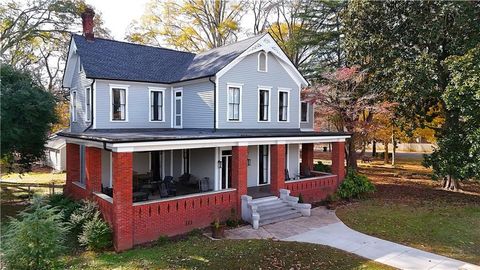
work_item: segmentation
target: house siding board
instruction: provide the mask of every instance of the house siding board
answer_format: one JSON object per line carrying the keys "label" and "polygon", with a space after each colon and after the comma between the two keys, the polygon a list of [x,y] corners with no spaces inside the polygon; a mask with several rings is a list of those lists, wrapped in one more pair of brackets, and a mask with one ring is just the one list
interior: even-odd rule
{"label": "house siding board", "polygon": [[302,129],[309,130],[313,130],[314,124],[314,105],[310,104],[309,103],[307,114],[308,112],[307,122],[301,122],[300,124],[300,128]]}
{"label": "house siding board", "polygon": [[[257,71],[257,53],[247,56],[230,70],[219,78],[218,89],[218,127],[227,129],[244,128],[263,128],[267,129],[288,128],[299,128],[299,87],[296,83],[282,66],[273,54],[268,54],[268,72],[261,72]],[[238,122],[227,122],[227,111],[228,83],[243,84],[242,89],[242,121]],[[269,122],[258,122],[258,86],[272,86],[270,101],[271,118]],[[289,118],[289,122],[278,122],[278,96],[279,88],[290,88]]]}
{"label": "house siding board", "polygon": [[214,108],[214,86],[211,82],[207,81],[181,86],[183,89],[183,113],[182,117],[183,123],[183,128],[213,128]]}
{"label": "house siding board", "polygon": [[[131,82],[99,80],[97,79],[95,93],[96,99],[95,101],[97,105],[95,119],[97,129],[124,128],[171,128],[171,87],[155,84]],[[128,85],[127,113],[128,121],[124,122],[120,121],[114,122],[111,121],[110,109],[110,84],[123,85]],[[165,88],[164,93],[165,94],[164,101],[165,110],[164,122],[150,122],[150,112],[149,87]]]}
{"label": "house siding board", "polygon": [[76,121],[71,123],[71,131],[77,132],[85,130],[91,122],[86,122],[86,113],[85,92],[85,88],[91,86],[91,80],[86,78],[84,71],[80,72],[80,58],[77,57],[75,62],[76,62],[73,74],[72,85],[71,91],[77,91],[76,110]]}

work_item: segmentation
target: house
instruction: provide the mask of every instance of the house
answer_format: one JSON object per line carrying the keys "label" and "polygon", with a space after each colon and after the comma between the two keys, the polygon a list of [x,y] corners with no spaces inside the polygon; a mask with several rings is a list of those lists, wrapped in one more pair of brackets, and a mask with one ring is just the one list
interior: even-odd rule
{"label": "house", "polygon": [[66,142],[65,138],[58,136],[56,133],[49,137],[45,145],[45,153],[44,157],[42,161],[45,166],[52,168],[54,172],[61,172],[65,171],[66,167]]}
{"label": "house", "polygon": [[[334,191],[344,177],[344,143],[349,134],[313,131],[313,110],[310,104],[301,101],[300,92],[307,82],[269,34],[258,35],[236,43],[197,54],[97,38],[93,34],[93,12],[88,10],[83,15],[84,35],[72,35],[62,86],[69,88],[71,96],[71,125],[69,130],[60,133],[67,141],[67,180],[65,194],[77,199],[88,198],[97,201],[104,217],[113,228],[116,251],[128,249],[134,245],[154,240],[163,235],[176,235],[207,226],[216,218],[226,219],[233,214],[257,226],[308,213],[308,205],[297,203],[299,193],[308,202],[319,201]],[[332,143],[332,174],[313,172],[313,143]]]}

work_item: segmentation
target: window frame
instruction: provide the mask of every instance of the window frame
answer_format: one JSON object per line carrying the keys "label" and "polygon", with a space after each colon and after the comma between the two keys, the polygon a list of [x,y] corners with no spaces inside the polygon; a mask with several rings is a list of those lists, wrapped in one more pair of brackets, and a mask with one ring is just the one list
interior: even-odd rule
{"label": "window frame", "polygon": [[[290,93],[291,89],[287,88],[278,88],[278,94],[277,105],[278,110],[277,117],[277,122],[290,122],[290,101],[291,97]],[[281,109],[280,104],[280,99],[281,93],[287,93],[287,106],[286,104],[287,110],[287,114],[286,112],[287,119],[285,120],[280,120],[280,113]]]}
{"label": "window frame", "polygon": [[[181,87],[179,88],[174,88],[173,95],[173,105],[172,109],[173,117],[173,127],[176,128],[183,128],[183,108],[184,110],[183,101],[183,88]],[[177,115],[176,111],[177,107],[176,100],[179,99],[180,101],[180,112],[179,117],[180,115],[180,125],[175,124],[177,123],[176,119],[178,115]],[[177,97],[176,93],[180,93],[182,94],[178,97]]]}
{"label": "window frame", "polygon": [[[258,86],[257,103],[257,122],[271,122],[271,91],[272,87],[266,86]],[[260,97],[261,91],[267,91],[268,93],[267,98],[268,96],[268,105],[267,120],[261,120],[260,117],[260,110],[261,112],[260,103]]]}
{"label": "window frame", "polygon": [[[149,93],[148,91],[149,99],[149,114],[148,116],[149,122],[161,122],[159,123],[165,122],[166,117],[165,116],[165,92],[166,88],[153,87],[149,87]],[[161,119],[163,120],[153,120],[152,117],[152,108],[153,106],[152,101],[153,103],[152,97],[152,93],[155,92],[161,92],[162,94],[162,98],[161,105],[162,103],[161,110]]]}
{"label": "window frame", "polygon": [[[226,97],[227,113],[226,118],[227,122],[230,122],[235,123],[242,122],[242,108],[243,104],[242,100],[243,88],[243,84],[229,83],[227,83],[227,99]],[[238,115],[238,120],[231,120],[229,116],[230,116],[230,101],[229,103],[230,88],[238,88],[239,90],[239,102],[238,106],[239,110]]]}
{"label": "window frame", "polygon": [[[92,91],[90,86],[85,88],[85,121],[87,122],[91,122],[92,115]],[[89,100],[90,102],[88,103],[87,101]]]}
{"label": "window frame", "polygon": [[77,94],[78,94],[76,89],[74,88],[72,88],[71,95],[71,112],[70,119],[73,123],[77,122],[77,115],[76,117],[77,111]]}
{"label": "window frame", "polygon": [[[260,51],[257,56],[257,71],[260,72],[268,72],[268,53],[264,51]],[[263,55],[265,56],[265,70],[261,70],[260,67],[260,56]]]}
{"label": "window frame", "polygon": [[[303,123],[308,123],[309,121],[309,103],[305,101],[301,101],[300,104],[300,122]],[[302,112],[303,114],[302,108],[302,104],[306,104],[307,108],[306,113],[306,119],[305,122],[302,118]]]}
{"label": "window frame", "polygon": [[[128,99],[129,85],[111,84],[110,85],[109,84],[110,88],[109,94],[110,96],[110,105],[109,103],[110,109],[110,122],[113,123],[120,122],[120,123],[124,122],[128,122],[128,115],[129,117],[128,108],[129,104]],[[121,120],[114,120],[113,117],[113,89],[124,89],[125,91],[125,119]]]}

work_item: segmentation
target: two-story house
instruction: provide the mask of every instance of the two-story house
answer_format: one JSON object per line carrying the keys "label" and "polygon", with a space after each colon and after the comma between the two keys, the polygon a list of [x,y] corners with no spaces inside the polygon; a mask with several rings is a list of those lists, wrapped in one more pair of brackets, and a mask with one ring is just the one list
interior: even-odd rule
{"label": "two-story house", "polygon": [[[314,114],[312,105],[301,100],[300,91],[308,83],[269,34],[260,35],[198,54],[98,38],[93,35],[93,11],[88,10],[82,15],[85,35],[72,35],[62,85],[70,90],[71,104],[71,130],[60,133],[67,140],[67,180],[65,193],[77,199],[88,198],[97,201],[104,217],[113,228],[115,250],[126,250],[137,244],[155,240],[162,235],[174,235],[207,226],[216,218],[226,218],[234,214],[252,223],[254,227],[307,213],[308,205],[298,204],[296,196],[301,194],[306,202],[320,201],[333,191],[344,177],[344,142],[350,135],[342,133],[322,133],[313,131]],[[332,143],[332,173],[313,172],[314,143]]]}

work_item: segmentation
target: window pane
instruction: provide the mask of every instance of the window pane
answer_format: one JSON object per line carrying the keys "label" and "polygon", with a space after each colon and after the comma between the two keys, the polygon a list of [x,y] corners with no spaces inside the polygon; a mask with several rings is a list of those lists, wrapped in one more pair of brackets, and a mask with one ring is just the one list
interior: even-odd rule
{"label": "window pane", "polygon": [[301,105],[301,121],[305,122],[307,121],[308,105],[306,102],[302,102]]}
{"label": "window pane", "polygon": [[126,111],[125,110],[126,108],[125,103],[126,105],[125,93],[125,89],[113,88],[112,91],[113,100],[112,109],[113,115],[112,119],[115,120],[125,120]]}
{"label": "window pane", "polygon": [[259,70],[262,71],[266,71],[266,54],[264,52],[260,52],[259,57]]}
{"label": "window pane", "polygon": [[175,102],[175,110],[176,114],[181,114],[181,100],[177,99]]}
{"label": "window pane", "polygon": [[175,120],[176,118],[175,122],[176,126],[180,126],[181,124],[181,116],[176,116]]}

